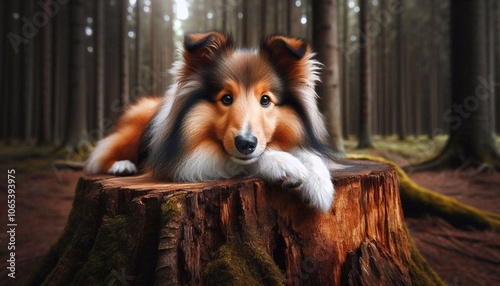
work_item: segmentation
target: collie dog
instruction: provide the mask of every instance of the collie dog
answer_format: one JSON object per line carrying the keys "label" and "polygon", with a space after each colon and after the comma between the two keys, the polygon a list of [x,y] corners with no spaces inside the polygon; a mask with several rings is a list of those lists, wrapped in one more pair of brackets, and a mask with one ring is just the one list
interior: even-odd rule
{"label": "collie dog", "polygon": [[91,174],[106,173],[117,175],[128,175],[137,173],[139,169],[151,172],[154,179],[166,181],[203,181],[244,176],[257,176],[269,181],[281,183],[286,187],[296,190],[304,200],[321,211],[328,212],[334,199],[334,187],[326,164],[331,152],[328,146],[328,136],[322,116],[318,110],[314,88],[317,81],[320,64],[313,57],[310,45],[303,40],[278,36],[271,36],[265,39],[258,50],[244,50],[234,48],[230,37],[217,32],[201,34],[189,34],[184,37],[182,59],[175,63],[173,68],[174,82],[163,98],[142,98],[125,112],[117,124],[115,131],[99,142],[87,162],[86,171]]}

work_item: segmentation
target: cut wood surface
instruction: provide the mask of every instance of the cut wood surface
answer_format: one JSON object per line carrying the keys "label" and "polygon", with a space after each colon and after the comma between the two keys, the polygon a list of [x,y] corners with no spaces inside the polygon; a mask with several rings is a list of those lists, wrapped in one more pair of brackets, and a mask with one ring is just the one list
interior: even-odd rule
{"label": "cut wood surface", "polygon": [[323,214],[305,205],[294,192],[258,179],[237,179],[198,183],[173,183],[155,182],[147,175],[131,177],[91,176],[81,178],[78,184],[73,209],[63,234],[30,277],[28,284],[35,285],[246,285],[424,285],[440,284],[439,280],[418,253],[406,231],[399,195],[397,175],[390,165],[371,162],[347,160],[332,166],[332,177],[337,193],[333,207],[328,214]]}

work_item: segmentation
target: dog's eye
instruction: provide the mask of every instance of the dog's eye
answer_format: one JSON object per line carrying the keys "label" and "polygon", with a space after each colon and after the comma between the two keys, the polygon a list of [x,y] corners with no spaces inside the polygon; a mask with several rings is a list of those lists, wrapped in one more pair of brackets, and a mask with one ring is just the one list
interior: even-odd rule
{"label": "dog's eye", "polygon": [[270,105],[271,101],[269,97],[270,96],[264,95],[263,95],[260,100],[260,104],[264,107],[268,107]]}
{"label": "dog's eye", "polygon": [[233,100],[232,96],[229,94],[227,94],[223,96],[221,100],[224,105],[228,106],[232,104]]}

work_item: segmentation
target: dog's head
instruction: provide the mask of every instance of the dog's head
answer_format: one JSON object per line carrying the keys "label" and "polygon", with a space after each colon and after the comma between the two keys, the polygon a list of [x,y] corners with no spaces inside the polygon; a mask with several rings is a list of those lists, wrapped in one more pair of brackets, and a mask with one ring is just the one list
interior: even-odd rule
{"label": "dog's head", "polygon": [[[218,145],[222,151],[237,163],[244,164],[255,162],[266,148],[273,148],[286,151],[299,147],[313,147],[321,145],[326,136],[326,132],[322,118],[317,108],[314,86],[318,78],[318,62],[314,60],[310,45],[305,40],[276,36],[272,36],[265,39],[258,50],[243,50],[234,48],[231,38],[217,31],[203,34],[189,34],[185,36],[182,55],[183,60],[176,70],[178,85],[179,99],[177,103],[178,116],[184,117],[183,130],[187,140],[194,142],[211,141]],[[188,106],[190,110],[181,114]]]}

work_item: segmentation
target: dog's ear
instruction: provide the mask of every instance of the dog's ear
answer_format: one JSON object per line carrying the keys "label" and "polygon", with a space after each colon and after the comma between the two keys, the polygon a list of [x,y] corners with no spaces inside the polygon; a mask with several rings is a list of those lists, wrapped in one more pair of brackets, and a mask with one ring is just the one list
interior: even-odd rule
{"label": "dog's ear", "polygon": [[289,78],[299,78],[307,76],[308,73],[313,72],[308,70],[309,66],[307,63],[311,58],[312,54],[311,48],[308,42],[301,39],[289,38],[282,36],[270,36],[263,41],[260,48],[260,53],[267,57],[268,60],[276,66],[278,71]]}
{"label": "dog's ear", "polygon": [[300,60],[308,53],[310,53],[310,46],[306,41],[301,39],[289,38],[282,36],[269,36],[262,42],[261,49],[268,53],[279,58],[292,58],[296,60]]}
{"label": "dog's ear", "polygon": [[219,32],[209,32],[207,33],[190,33],[185,35],[183,44],[184,48],[183,53],[183,57],[186,64],[191,67],[203,67],[211,65],[214,59],[223,52],[233,48],[232,38]]}

